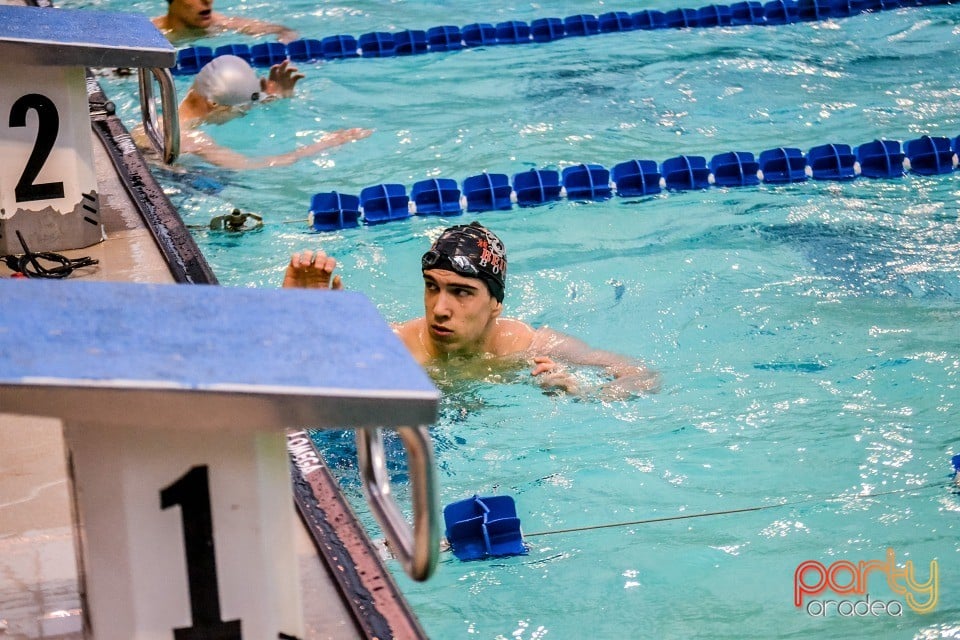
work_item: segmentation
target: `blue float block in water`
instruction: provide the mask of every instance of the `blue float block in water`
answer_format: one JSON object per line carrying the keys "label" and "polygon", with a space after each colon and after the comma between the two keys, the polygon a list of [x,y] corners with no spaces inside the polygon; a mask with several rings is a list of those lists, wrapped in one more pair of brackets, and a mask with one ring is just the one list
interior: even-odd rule
{"label": "blue float block in water", "polygon": [[810,149],[807,154],[807,161],[812,171],[812,178],[820,180],[849,180],[856,177],[854,164],[855,158],[849,145],[843,144],[826,144],[816,146]]}
{"label": "blue float block in water", "polygon": [[867,177],[878,178],[890,178],[899,177],[904,174],[903,161],[905,157],[899,141],[889,140],[876,140],[856,147],[854,153],[860,166],[860,174]]}
{"label": "blue float block in water", "polygon": [[270,42],[256,44],[251,47],[251,65],[259,67],[270,67],[276,64],[279,64],[286,60],[288,55],[287,50],[284,44],[277,42]]}
{"label": "blue float block in water", "polygon": [[750,186],[759,184],[758,170],[759,166],[752,153],[740,151],[738,152],[728,152],[716,155],[711,158],[710,165],[711,172],[714,176],[715,185],[726,186]]}
{"label": "blue float block in water", "polygon": [[360,208],[360,202],[357,196],[335,192],[329,192],[317,193],[312,196],[309,214],[312,228],[318,231],[328,231],[359,226]]}
{"label": "blue float block in water", "polygon": [[414,183],[411,189],[411,199],[415,202],[417,215],[458,215],[462,213],[460,198],[460,191],[455,180],[447,178],[439,178],[425,180]]}
{"label": "blue float block in water", "polygon": [[931,175],[949,173],[953,171],[953,156],[954,152],[951,148],[950,140],[945,137],[933,137],[925,135],[918,139],[908,141],[904,143],[904,151],[910,163],[910,170],[921,175]]}
{"label": "blue float block in water", "polygon": [[624,197],[634,197],[659,193],[661,189],[660,181],[661,175],[657,163],[652,160],[638,160],[634,159],[615,165],[612,170],[612,177],[618,195]]}
{"label": "blue float block in water", "polygon": [[806,173],[807,159],[799,148],[782,147],[763,151],[759,156],[760,169],[765,183],[785,183],[806,181],[809,177]]}
{"label": "blue float block in water", "polygon": [[474,23],[463,26],[461,34],[464,44],[469,47],[486,46],[497,44],[497,28],[488,23]]}
{"label": "blue float block in water", "polygon": [[400,184],[380,184],[367,187],[362,190],[360,196],[360,205],[363,211],[363,219],[366,224],[378,224],[410,217],[409,206],[409,198],[406,193],[404,185]]}
{"label": "blue float block in water", "polygon": [[552,170],[542,170],[532,169],[528,172],[518,173],[513,176],[514,191],[517,197],[517,203],[521,206],[528,206],[542,204],[546,202],[559,199],[561,191],[560,176],[559,172]]}
{"label": "blue float block in water", "polygon": [[562,174],[562,180],[568,199],[587,200],[600,200],[608,198],[612,195],[609,170],[598,164],[582,164],[564,168]]}
{"label": "blue float block in water", "polygon": [[369,32],[361,35],[357,42],[363,57],[390,57],[396,55],[396,46],[394,35],[388,32]]}
{"label": "blue float block in water", "polygon": [[484,173],[466,178],[463,183],[463,192],[467,201],[467,211],[503,210],[512,208],[512,202],[511,197],[512,191],[507,174],[492,174]]}
{"label": "blue float block in water", "polygon": [[704,189],[709,187],[709,176],[710,172],[704,157],[682,155],[662,161],[661,171],[668,189],[681,190]]}

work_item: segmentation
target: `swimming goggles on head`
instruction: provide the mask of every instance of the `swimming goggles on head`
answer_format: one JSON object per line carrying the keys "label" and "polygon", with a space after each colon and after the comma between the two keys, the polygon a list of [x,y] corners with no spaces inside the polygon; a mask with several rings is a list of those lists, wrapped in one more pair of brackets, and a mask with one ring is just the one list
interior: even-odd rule
{"label": "swimming goggles on head", "polygon": [[443,269],[449,267],[455,272],[461,275],[478,278],[482,275],[477,266],[467,257],[463,255],[449,255],[436,250],[430,250],[423,254],[421,261],[422,270],[437,268]]}

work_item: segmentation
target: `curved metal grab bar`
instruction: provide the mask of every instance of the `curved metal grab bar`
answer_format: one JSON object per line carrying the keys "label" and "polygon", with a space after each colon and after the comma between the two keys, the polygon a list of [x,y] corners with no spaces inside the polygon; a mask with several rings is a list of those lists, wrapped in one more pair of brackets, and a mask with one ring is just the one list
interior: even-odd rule
{"label": "curved metal grab bar", "polygon": [[[180,132],[176,91],[170,69],[152,67],[148,69],[140,67],[138,73],[142,121],[148,138],[155,149],[161,156],[165,164],[170,164],[176,160],[180,152]],[[153,87],[148,71],[152,73],[159,83],[164,122],[161,128],[158,122],[156,107],[153,98]],[[162,140],[160,131],[162,127]]]}
{"label": "curved metal grab bar", "polygon": [[411,484],[414,522],[412,530],[391,495],[391,489],[384,452],[381,428],[357,429],[356,436],[359,466],[363,488],[374,515],[382,528],[396,556],[409,576],[418,581],[426,580],[434,571],[439,557],[439,530],[435,475],[432,441],[426,427],[398,427],[397,431],[406,451]]}

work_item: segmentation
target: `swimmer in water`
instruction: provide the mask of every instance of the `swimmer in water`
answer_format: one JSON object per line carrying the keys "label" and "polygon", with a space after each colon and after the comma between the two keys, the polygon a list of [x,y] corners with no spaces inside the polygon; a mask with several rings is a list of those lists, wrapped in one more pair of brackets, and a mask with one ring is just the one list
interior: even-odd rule
{"label": "swimmer in water", "polygon": [[252,36],[275,35],[280,42],[287,43],[298,38],[297,32],[284,26],[260,20],[226,15],[213,11],[213,0],[168,0],[168,10],[166,14],[152,19],[153,24],[170,40],[174,42],[214,35],[230,31]]}
{"label": "swimmer in water", "polygon": [[[369,136],[373,131],[357,128],[339,130],[325,135],[313,143],[282,154],[253,158],[219,145],[199,127],[204,124],[222,124],[244,115],[255,103],[293,95],[296,83],[304,77],[288,60],[271,67],[268,78],[259,78],[250,65],[241,58],[231,55],[222,55],[215,58],[200,70],[180,104],[178,110],[181,134],[180,155],[189,154],[195,155],[210,163],[229,169],[254,169],[289,165],[300,159],[318,154],[322,151]],[[150,151],[145,135],[138,129],[133,135],[138,145],[146,151]]]}
{"label": "swimmer in water", "polygon": [[[478,223],[447,228],[422,256],[421,267],[424,285],[424,316],[394,325],[394,329],[415,359],[422,365],[438,365],[472,363],[488,365],[492,359],[504,362],[529,362],[531,373],[542,388],[580,395],[595,393],[604,399],[622,399],[659,391],[659,375],[636,359],[591,347],[576,338],[545,327],[536,329],[521,320],[502,316],[507,262],[504,244],[495,234]],[[334,273],[337,261],[323,252],[303,251],[292,255],[285,273],[283,288],[343,289],[342,278]],[[596,389],[585,389],[569,367],[590,367],[600,369],[608,379]]]}

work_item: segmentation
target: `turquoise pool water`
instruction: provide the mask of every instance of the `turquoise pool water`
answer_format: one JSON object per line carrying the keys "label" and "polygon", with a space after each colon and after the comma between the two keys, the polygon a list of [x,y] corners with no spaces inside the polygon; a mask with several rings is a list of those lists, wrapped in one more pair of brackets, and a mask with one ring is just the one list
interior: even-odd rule
{"label": "turquoise pool water", "polygon": [[[679,637],[960,638],[960,496],[950,484],[950,457],[960,452],[960,236],[957,175],[696,191],[593,203],[570,202],[474,216],[500,233],[510,252],[507,311],[527,321],[565,330],[599,346],[645,358],[664,375],[663,393],[623,404],[545,396],[524,378],[446,387],[441,419],[434,428],[443,505],[477,493],[513,495],[527,535],[532,548],[524,557],[462,563],[445,554],[434,579],[416,585],[392,568],[431,638],[674,638]],[[339,257],[347,287],[367,292],[390,320],[403,320],[421,311],[418,259],[428,241],[451,220],[428,218],[321,235],[309,233],[304,222],[311,193],[330,190],[354,193],[371,184],[501,172],[593,162],[609,166],[624,160],[797,146],[960,135],[960,10],[940,6],[897,10],[827,22],[784,26],[637,32],[401,58],[306,64],[298,98],[265,105],[241,120],[208,131],[222,144],[253,154],[279,152],[330,129],[358,126],[377,129],[369,139],[291,167],[237,174],[184,159],[188,175],[162,175],[167,192],[180,209],[221,281],[230,286],[278,286],[287,254],[314,245]],[[218,9],[276,19],[312,37],[627,9],[593,1],[488,6],[471,2],[292,3],[218,2]],[[883,560],[889,547],[925,581],[935,560],[939,569],[937,607],[923,616],[903,605],[902,616],[813,615],[794,605],[794,573],[800,563]],[[346,437],[318,435],[361,518],[379,535],[360,495]],[[200,227],[236,206],[265,216],[265,228],[242,236],[211,232]],[[131,126],[137,116],[130,79],[102,79]],[[608,528],[589,527],[752,507],[764,510]],[[65,5],[156,12],[155,3],[100,1]],[[905,601],[874,573],[867,584],[871,600]],[[404,499],[402,459],[392,447],[395,476]],[[257,41],[225,34],[209,44]],[[818,599],[863,600],[828,592]]]}

